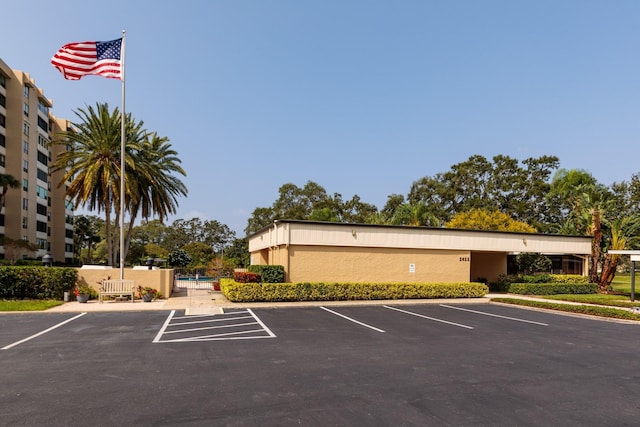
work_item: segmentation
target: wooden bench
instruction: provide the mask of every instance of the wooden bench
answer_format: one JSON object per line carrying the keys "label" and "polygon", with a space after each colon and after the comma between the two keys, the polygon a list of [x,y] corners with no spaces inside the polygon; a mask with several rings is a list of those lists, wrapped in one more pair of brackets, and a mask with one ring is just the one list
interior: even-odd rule
{"label": "wooden bench", "polygon": [[107,295],[119,295],[117,296],[130,295],[131,297],[131,302],[134,303],[135,288],[133,280],[112,280],[102,280],[99,289],[99,302],[102,303],[103,301],[103,297]]}

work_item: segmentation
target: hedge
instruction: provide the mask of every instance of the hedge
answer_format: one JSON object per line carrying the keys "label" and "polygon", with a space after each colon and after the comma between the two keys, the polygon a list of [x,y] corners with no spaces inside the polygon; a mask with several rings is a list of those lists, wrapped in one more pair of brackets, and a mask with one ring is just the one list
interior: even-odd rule
{"label": "hedge", "polygon": [[0,269],[0,298],[9,299],[63,299],[64,292],[71,291],[75,286],[77,279],[77,272],[76,268],[58,267],[28,266],[2,266]]}
{"label": "hedge", "polygon": [[[534,275],[503,275],[498,282],[493,282],[488,285],[491,292],[514,292],[510,290],[511,285],[516,283],[521,284],[589,284],[589,277],[585,276],[572,274],[572,275],[567,274],[563,275],[559,274],[538,274]],[[578,293],[586,293],[582,291]]]}
{"label": "hedge", "polygon": [[406,299],[449,298],[481,298],[488,292],[487,286],[481,283],[471,283],[467,282],[459,283],[312,283],[308,282],[292,283],[238,283],[231,279],[220,279],[221,291],[231,302],[319,301],[362,300]]}
{"label": "hedge", "polygon": [[594,294],[598,292],[598,288],[597,284],[589,283],[582,284],[576,283],[512,283],[508,288],[508,292],[516,294],[537,295],[573,294]]}
{"label": "hedge", "polygon": [[285,279],[285,273],[284,266],[280,265],[251,265],[247,268],[249,272],[257,273],[262,277],[262,282],[269,283],[283,283]]}

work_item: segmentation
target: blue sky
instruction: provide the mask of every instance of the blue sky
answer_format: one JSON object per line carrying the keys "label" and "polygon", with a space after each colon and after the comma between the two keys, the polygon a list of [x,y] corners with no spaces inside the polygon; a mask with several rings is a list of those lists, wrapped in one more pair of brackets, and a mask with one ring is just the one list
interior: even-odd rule
{"label": "blue sky", "polygon": [[640,3],[636,1],[490,0],[442,1],[332,0],[314,1],[202,0],[169,1],[113,0],[109,2],[31,0],[28,7],[17,1],[2,6],[5,19],[0,29],[3,45],[0,56],[10,67],[28,72],[54,104],[53,114],[75,121],[74,110],[103,101],[120,108],[121,92],[120,81],[90,75],[79,81],[66,81],[49,63],[51,56],[66,42],[116,39],[126,29],[126,110],[149,129],[169,138],[187,172],[188,197],[180,199],[178,213],[170,219],[198,217],[226,224],[241,236],[254,208],[269,206],[278,198],[278,188],[289,181],[301,187],[310,180],[349,199],[354,195],[381,208],[390,194],[407,194],[415,180],[444,171],[476,154],[490,158],[501,153],[521,160],[544,155],[559,156],[562,168],[587,170],[604,185],[627,180],[640,171],[637,146],[640,134]]}

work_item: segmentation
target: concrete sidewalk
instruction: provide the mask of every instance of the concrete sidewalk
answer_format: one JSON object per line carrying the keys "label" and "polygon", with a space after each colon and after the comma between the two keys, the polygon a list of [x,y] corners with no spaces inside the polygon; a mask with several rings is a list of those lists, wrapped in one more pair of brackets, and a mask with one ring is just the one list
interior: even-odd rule
{"label": "concrete sidewalk", "polygon": [[[185,315],[212,314],[220,314],[227,308],[277,308],[300,307],[329,306],[386,305],[386,304],[401,305],[436,304],[476,304],[489,303],[492,298],[513,298],[567,304],[579,305],[583,303],[558,300],[551,300],[537,297],[514,294],[500,294],[490,293],[481,298],[427,299],[379,300],[327,301],[281,302],[255,302],[235,303],[231,302],[219,291],[189,289],[174,291],[169,298],[147,302],[137,299],[133,304],[129,301],[125,302],[108,301],[100,303],[96,300],[91,300],[86,303],[68,302],[60,306],[49,309],[47,312],[102,312],[125,311],[174,310],[184,310]],[[614,307],[620,309],[626,309],[622,307]],[[631,308],[627,310],[637,312]]]}
{"label": "concrete sidewalk", "polygon": [[131,311],[170,310],[185,310],[185,314],[189,315],[202,314],[216,314],[222,312],[222,307],[232,305],[221,292],[206,290],[187,289],[173,292],[170,298],[147,302],[137,299],[132,303],[131,301],[117,301],[113,300],[100,303],[96,300],[91,300],[86,303],[79,303],[76,301],[67,302],[62,305],[47,310],[47,312],[98,312]]}

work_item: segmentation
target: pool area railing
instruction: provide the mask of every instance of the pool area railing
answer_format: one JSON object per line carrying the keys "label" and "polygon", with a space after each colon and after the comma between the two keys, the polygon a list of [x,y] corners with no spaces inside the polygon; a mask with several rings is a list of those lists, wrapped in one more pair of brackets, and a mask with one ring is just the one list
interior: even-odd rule
{"label": "pool area railing", "polygon": [[174,280],[174,288],[181,289],[213,289],[214,285],[214,282],[218,283],[218,279],[213,277],[179,277]]}

